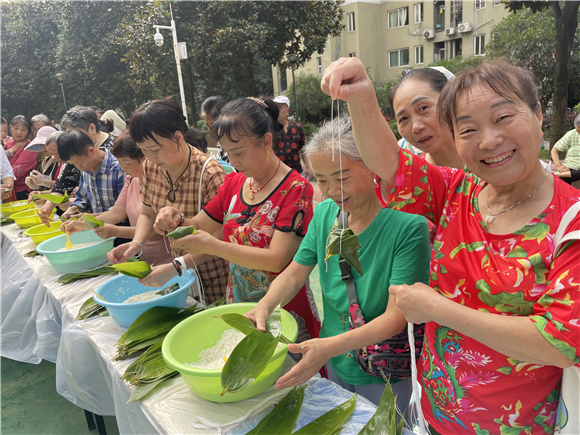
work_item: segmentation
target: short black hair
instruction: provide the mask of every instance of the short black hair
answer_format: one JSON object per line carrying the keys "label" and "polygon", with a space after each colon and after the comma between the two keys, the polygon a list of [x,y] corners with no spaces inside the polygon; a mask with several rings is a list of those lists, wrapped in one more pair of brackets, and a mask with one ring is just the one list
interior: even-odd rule
{"label": "short black hair", "polygon": [[66,162],[73,156],[86,156],[88,153],[88,148],[94,146],[90,137],[82,131],[76,130],[68,130],[59,135],[56,142],[57,143],[58,153],[61,159]]}
{"label": "short black hair", "polygon": [[101,131],[101,125],[95,111],[91,107],[83,106],[75,106],[68,111],[62,118],[61,123],[65,128],[71,127],[80,128],[85,131],[89,131],[90,124],[94,124],[97,132]]}
{"label": "short black hair", "polygon": [[195,129],[191,128],[186,132],[184,136],[184,140],[189,144],[193,146],[204,153],[207,153],[208,147],[207,141],[205,135],[202,131]]}
{"label": "short black hair", "polygon": [[174,136],[176,132],[186,133],[188,129],[182,109],[178,102],[169,97],[163,99],[153,100],[144,104],[135,111],[132,115],[129,124],[129,129],[131,136],[137,145],[148,139],[158,143],[153,135],[172,140],[177,143]]}
{"label": "short black hair", "polygon": [[130,135],[128,131],[124,131],[115,141],[111,153],[117,158],[123,158],[121,157],[130,158],[136,160],[141,160],[144,156],[143,152],[138,148],[133,140]]}
{"label": "short black hair", "polygon": [[201,108],[202,114],[209,115],[215,120],[218,118],[223,108],[229,101],[226,97],[219,95],[217,96],[211,96],[204,100]]}
{"label": "short black hair", "polygon": [[23,124],[27,129],[29,135],[32,131],[32,124],[29,118],[23,115],[15,115],[17,116],[13,117],[10,123],[10,127],[11,127],[17,124]]}
{"label": "short black hair", "polygon": [[230,142],[237,142],[244,137],[250,137],[261,138],[267,133],[274,133],[282,130],[283,126],[278,120],[279,113],[279,109],[274,101],[267,99],[243,98],[229,102],[223,109],[220,116],[212,126],[211,131],[214,136],[218,141],[225,135]]}

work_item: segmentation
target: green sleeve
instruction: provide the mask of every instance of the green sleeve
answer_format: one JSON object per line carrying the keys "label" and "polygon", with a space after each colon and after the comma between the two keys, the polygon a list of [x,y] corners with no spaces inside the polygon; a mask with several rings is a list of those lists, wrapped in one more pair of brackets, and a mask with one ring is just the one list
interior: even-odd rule
{"label": "green sleeve", "polygon": [[318,261],[317,254],[317,237],[318,233],[317,229],[318,225],[317,226],[321,213],[320,204],[315,210],[312,220],[309,225],[306,235],[302,241],[298,250],[294,257],[294,261],[304,266],[312,266],[316,265]]}
{"label": "green sleeve", "polygon": [[392,272],[390,279],[390,285],[414,284],[418,282],[429,285],[429,268],[431,253],[431,249],[429,243],[429,232],[426,217],[414,215],[409,221],[402,232],[395,249]]}

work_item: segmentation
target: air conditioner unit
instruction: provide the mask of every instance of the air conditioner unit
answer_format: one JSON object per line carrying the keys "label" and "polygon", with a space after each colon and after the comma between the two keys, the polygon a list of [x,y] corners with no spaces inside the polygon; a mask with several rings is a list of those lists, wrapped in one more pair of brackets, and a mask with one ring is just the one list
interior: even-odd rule
{"label": "air conditioner unit", "polygon": [[452,28],[446,28],[445,31],[445,35],[448,36],[453,36],[456,32],[455,28],[451,27]]}
{"label": "air conditioner unit", "polygon": [[424,39],[431,39],[435,37],[435,31],[433,30],[426,30],[423,34]]}
{"label": "air conditioner unit", "polygon": [[462,23],[458,25],[458,32],[461,33],[466,33],[472,31],[472,27],[470,23]]}

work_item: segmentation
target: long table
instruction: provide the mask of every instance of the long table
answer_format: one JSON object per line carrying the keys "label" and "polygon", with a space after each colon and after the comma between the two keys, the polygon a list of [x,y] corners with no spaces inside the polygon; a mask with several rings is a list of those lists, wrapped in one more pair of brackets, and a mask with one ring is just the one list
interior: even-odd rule
{"label": "long table", "polygon": [[[27,237],[19,237],[18,226],[12,224],[2,227],[2,265],[1,320],[0,337],[2,341],[1,356],[8,358],[36,364],[43,359],[56,363],[56,387],[58,393],[76,405],[95,414],[116,416],[120,434],[214,434],[218,433],[241,434],[252,428],[286,392],[271,388],[255,398],[232,404],[218,404],[196,398],[179,375],[166,383],[141,402],[125,405],[134,387],[119,378],[133,359],[112,362],[117,340],[126,329],[119,326],[109,317],[97,317],[78,322],[74,320],[82,303],[92,295],[91,291],[111,276],[98,277],[72,283],[63,286],[55,281],[60,275],[44,257],[23,258],[23,254],[34,249],[34,245]],[[316,376],[309,381],[304,403],[297,425],[302,426],[353,395],[328,380]],[[377,408],[373,404],[359,396],[353,416],[343,434],[356,434]],[[295,364],[288,356],[284,370],[288,370]],[[187,304],[195,303],[190,297]]]}

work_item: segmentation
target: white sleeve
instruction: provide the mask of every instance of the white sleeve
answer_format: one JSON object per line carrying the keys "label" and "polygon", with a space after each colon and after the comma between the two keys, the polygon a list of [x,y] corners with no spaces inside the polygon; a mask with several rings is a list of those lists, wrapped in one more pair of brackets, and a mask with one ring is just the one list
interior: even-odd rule
{"label": "white sleeve", "polygon": [[17,177],[15,177],[10,163],[7,158],[4,150],[0,150],[0,181],[3,179],[7,177],[12,177],[15,181]]}

